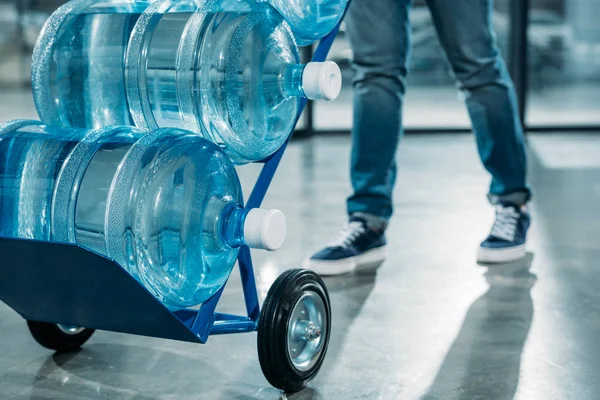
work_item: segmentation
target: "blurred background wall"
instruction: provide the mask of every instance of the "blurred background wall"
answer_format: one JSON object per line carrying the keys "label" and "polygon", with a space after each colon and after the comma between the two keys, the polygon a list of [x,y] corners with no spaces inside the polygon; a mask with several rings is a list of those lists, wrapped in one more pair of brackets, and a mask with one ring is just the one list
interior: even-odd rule
{"label": "blurred background wall", "polygon": [[[526,48],[527,52],[526,87],[520,102],[526,105],[525,122],[529,128],[547,129],[587,127],[600,128],[600,3],[596,0],[528,0]],[[424,0],[415,0],[412,15],[414,45],[405,110],[405,123],[407,128],[433,131],[453,129],[469,129],[469,120],[454,82],[449,73]],[[38,33],[49,14],[62,4],[62,0],[0,0],[0,89],[17,89],[28,90],[30,56]],[[344,89],[339,99],[331,103],[317,103],[311,111],[309,131],[317,133],[346,132],[351,127],[351,84],[352,70],[350,64],[352,54],[343,27],[329,56],[341,65],[344,76]],[[496,0],[494,22],[499,45],[508,60],[515,42],[511,39],[514,28],[514,7],[524,0]],[[306,128],[306,120],[302,127]]]}

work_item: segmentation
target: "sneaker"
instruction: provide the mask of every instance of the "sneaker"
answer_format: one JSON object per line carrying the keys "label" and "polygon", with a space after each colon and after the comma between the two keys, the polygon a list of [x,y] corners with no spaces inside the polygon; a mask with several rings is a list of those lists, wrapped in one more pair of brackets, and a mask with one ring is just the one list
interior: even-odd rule
{"label": "sneaker", "polygon": [[379,266],[386,258],[386,241],[384,232],[374,230],[369,227],[364,219],[357,217],[351,217],[349,222],[325,248],[304,261],[303,268],[313,271],[322,276],[331,276],[343,274],[362,269],[373,269]]}
{"label": "sneaker", "polygon": [[519,207],[515,205],[507,203],[496,205],[496,215],[494,224],[489,235],[481,244],[478,251],[477,260],[480,263],[505,263],[515,261],[523,258],[526,254],[525,244],[527,231],[530,225],[530,216],[524,207]]}

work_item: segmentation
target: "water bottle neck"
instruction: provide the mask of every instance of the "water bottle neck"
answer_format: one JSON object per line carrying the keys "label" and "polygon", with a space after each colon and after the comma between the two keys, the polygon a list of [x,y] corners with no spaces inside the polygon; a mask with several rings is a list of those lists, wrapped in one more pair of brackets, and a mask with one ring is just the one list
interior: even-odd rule
{"label": "water bottle neck", "polygon": [[238,205],[229,205],[224,208],[222,216],[223,216],[222,233],[223,242],[229,247],[236,248],[246,244],[244,238],[244,223],[249,210],[243,208]]}
{"label": "water bottle neck", "polygon": [[281,75],[281,86],[283,94],[286,98],[297,97],[306,97],[303,88],[303,78],[304,64],[288,64],[283,67]]}

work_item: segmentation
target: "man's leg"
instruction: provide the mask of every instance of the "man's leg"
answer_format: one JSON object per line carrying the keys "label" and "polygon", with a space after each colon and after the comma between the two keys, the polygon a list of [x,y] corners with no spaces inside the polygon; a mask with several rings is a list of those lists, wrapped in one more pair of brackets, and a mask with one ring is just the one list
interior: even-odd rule
{"label": "man's leg", "polygon": [[406,87],[406,77],[408,66],[411,28],[409,20],[410,0],[352,0],[346,19],[348,36],[353,52],[353,64],[355,75],[353,82],[354,94],[351,165],[350,170],[353,193],[346,202],[349,215],[356,213],[366,214],[372,223],[379,222],[385,224],[392,214],[392,193],[396,175],[396,164],[395,159],[398,142],[402,134],[402,102]]}
{"label": "man's leg", "polygon": [[499,52],[491,24],[493,8],[493,0],[427,0],[443,47],[461,89],[466,95],[466,103],[475,133],[480,156],[485,167],[492,176],[490,191],[491,198],[500,200],[508,199],[522,205],[529,199],[529,190],[526,183],[526,156],[523,137],[523,131],[519,118],[515,90],[504,61]]}
{"label": "man's leg", "polygon": [[334,275],[349,272],[357,268],[376,267],[385,259],[386,243],[384,233],[388,220],[392,214],[392,193],[396,175],[395,154],[402,131],[402,101],[405,90],[405,80],[407,72],[410,41],[410,25],[409,18],[410,0],[352,0],[346,19],[348,36],[353,52],[353,66],[356,74],[354,80],[354,123],[352,131],[352,152],[350,169],[353,193],[346,203],[350,221],[329,245],[306,260],[304,266],[323,275]]}
{"label": "man's leg", "polygon": [[497,45],[492,25],[493,0],[427,0],[442,45],[461,89],[466,95],[466,103],[475,134],[480,157],[485,167],[492,176],[489,194],[490,201],[498,205],[496,222],[490,236],[480,247],[479,261],[500,262],[509,261],[522,257],[525,253],[525,237],[529,224],[529,217],[523,206],[529,200],[530,192],[526,180],[526,156],[522,127],[519,119],[515,89]]}

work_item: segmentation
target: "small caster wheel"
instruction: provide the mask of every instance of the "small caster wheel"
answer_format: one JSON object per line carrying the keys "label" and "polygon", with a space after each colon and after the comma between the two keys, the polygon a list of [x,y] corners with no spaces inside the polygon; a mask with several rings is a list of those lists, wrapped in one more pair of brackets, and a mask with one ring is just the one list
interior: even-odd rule
{"label": "small caster wheel", "polygon": [[43,347],[59,352],[67,352],[75,350],[81,347],[94,333],[93,329],[68,326],[64,325],[33,321],[27,321],[28,327],[34,339]]}
{"label": "small caster wheel", "polygon": [[287,392],[296,392],[302,390],[317,374],[324,360],[329,343],[331,324],[331,311],[327,289],[321,278],[312,271],[296,269],[284,272],[274,283],[267,294],[259,320],[258,331],[258,351],[261,368],[266,378],[272,386]]}

